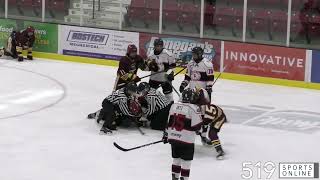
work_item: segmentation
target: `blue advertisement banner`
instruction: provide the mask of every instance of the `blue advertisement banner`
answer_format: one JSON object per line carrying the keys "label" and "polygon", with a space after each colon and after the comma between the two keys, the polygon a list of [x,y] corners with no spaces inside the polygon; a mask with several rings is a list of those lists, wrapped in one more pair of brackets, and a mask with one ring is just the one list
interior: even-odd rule
{"label": "blue advertisement banner", "polygon": [[320,83],[320,51],[313,50],[312,53],[312,60],[311,77],[311,82],[316,83]]}

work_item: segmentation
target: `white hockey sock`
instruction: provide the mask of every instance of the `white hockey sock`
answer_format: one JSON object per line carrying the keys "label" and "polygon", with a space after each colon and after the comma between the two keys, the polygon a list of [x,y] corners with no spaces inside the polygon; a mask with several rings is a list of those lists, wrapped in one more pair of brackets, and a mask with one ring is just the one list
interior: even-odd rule
{"label": "white hockey sock", "polygon": [[191,161],[181,160],[181,176],[183,179],[184,180],[188,180],[189,178],[190,173]]}

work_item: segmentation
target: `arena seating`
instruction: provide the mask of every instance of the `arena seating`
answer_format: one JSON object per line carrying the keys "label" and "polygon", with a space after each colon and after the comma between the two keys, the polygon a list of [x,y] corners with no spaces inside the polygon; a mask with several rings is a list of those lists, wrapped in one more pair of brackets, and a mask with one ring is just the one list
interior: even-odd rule
{"label": "arena seating", "polygon": [[[261,32],[267,34],[267,40],[274,40],[274,35],[278,33],[282,35],[286,33],[287,29],[287,16],[288,0],[248,0],[247,27],[249,37],[253,38]],[[242,32],[243,20],[243,0],[230,0],[224,1],[206,0],[205,6],[204,21],[205,28],[213,28],[217,35],[221,31],[230,31],[235,37],[242,36],[238,32]],[[306,33],[309,35],[319,36],[320,32],[320,10],[319,5],[320,3],[316,4],[314,0],[292,0],[292,15],[291,32],[294,34],[301,35]],[[163,20],[166,23],[177,24],[183,33],[183,25],[190,25],[194,26],[198,25],[200,16],[199,11],[200,5],[190,0],[164,0],[163,9]],[[158,20],[158,13],[160,12],[154,9],[159,8],[159,0],[132,0],[132,1],[128,8],[128,16],[131,18],[139,19],[146,22],[150,19],[153,20]],[[143,16],[143,11],[136,13],[131,13],[137,9],[146,9],[146,16]],[[318,5],[318,11],[309,11],[309,9],[315,9]],[[148,5],[151,1],[152,6]]]}
{"label": "arena seating", "polygon": [[[41,16],[42,1],[40,0],[8,0],[8,3],[10,7],[16,7],[20,15],[24,15],[24,12],[29,9],[32,9],[35,15],[37,16]],[[55,15],[55,13],[60,13],[67,10],[68,8],[69,7],[65,5],[65,1],[61,0],[46,0],[46,7],[50,14],[50,15],[54,17]]]}

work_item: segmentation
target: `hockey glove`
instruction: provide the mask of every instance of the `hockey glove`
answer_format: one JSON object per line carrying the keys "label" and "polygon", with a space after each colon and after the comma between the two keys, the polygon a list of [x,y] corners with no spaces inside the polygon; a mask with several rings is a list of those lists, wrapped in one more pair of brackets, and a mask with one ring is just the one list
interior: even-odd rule
{"label": "hockey glove", "polygon": [[138,82],[142,80],[141,79],[139,76],[135,75],[133,79],[134,82]]}
{"label": "hockey glove", "polygon": [[174,80],[174,71],[171,69],[170,69],[166,72],[167,80],[171,82],[172,81]]}
{"label": "hockey glove", "polygon": [[181,84],[179,88],[179,92],[182,93],[187,86],[188,85],[188,81],[184,80]]}
{"label": "hockey glove", "polygon": [[208,92],[209,97],[211,97],[212,90],[212,86],[211,85],[207,85],[206,88],[207,93]]}
{"label": "hockey glove", "polygon": [[147,64],[149,68],[149,70],[156,72],[158,72],[159,68],[158,65],[155,60],[149,60],[147,63]]}
{"label": "hockey glove", "polygon": [[166,144],[168,143],[168,133],[165,131],[164,131],[162,139],[163,143]]}

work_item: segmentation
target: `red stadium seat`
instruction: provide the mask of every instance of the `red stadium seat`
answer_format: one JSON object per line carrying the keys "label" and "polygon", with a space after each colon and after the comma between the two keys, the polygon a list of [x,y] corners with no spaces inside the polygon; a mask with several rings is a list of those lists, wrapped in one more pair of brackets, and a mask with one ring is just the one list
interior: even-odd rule
{"label": "red stadium seat", "polygon": [[[265,2],[264,0],[248,0],[248,7],[262,7],[264,6]],[[268,4],[272,4],[275,2],[273,1],[278,1],[278,2],[281,0],[268,0]],[[243,2],[242,3],[243,5]]]}
{"label": "red stadium seat", "polygon": [[239,9],[234,9],[234,36],[237,36],[237,32],[242,32],[243,28],[243,9],[241,8],[237,8]]}
{"label": "red stadium seat", "polygon": [[[309,28],[308,28],[310,36],[313,36],[315,37],[320,35],[320,14],[312,14],[309,19]],[[313,39],[312,37],[310,38]]]}
{"label": "red stadium seat", "polygon": [[234,8],[226,7],[222,8],[220,7],[216,9],[216,12],[214,16],[214,24],[219,27],[230,27],[232,24],[234,16]]}
{"label": "red stadium seat", "polygon": [[145,22],[146,14],[145,1],[143,0],[132,0],[130,6],[129,4],[127,18],[129,22],[127,23],[131,24],[133,19],[142,20],[144,22]]}
{"label": "red stadium seat", "polygon": [[180,5],[178,25],[181,30],[183,29],[182,23],[183,24],[193,25],[197,30],[198,31],[200,31],[199,24],[200,26],[200,7],[198,4],[188,3],[184,3]]}
{"label": "red stadium seat", "polygon": [[298,11],[302,8],[304,3],[303,0],[292,0],[292,11]]}
{"label": "red stadium seat", "polygon": [[235,5],[243,5],[244,1],[245,0],[227,0],[227,5],[233,7]]}
{"label": "red stadium seat", "polygon": [[251,30],[255,32],[258,31],[265,31],[267,28],[268,30],[268,21],[270,21],[271,17],[271,13],[273,13],[269,10],[257,9],[249,9],[248,12],[248,28],[253,29]]}
{"label": "red stadium seat", "polygon": [[306,27],[308,23],[309,17],[310,16],[306,13],[292,12],[291,21],[291,29],[290,29],[292,33],[306,33],[304,27]]}
{"label": "red stadium seat", "polygon": [[146,20],[151,21],[157,21],[158,23],[159,19],[159,12],[160,4],[160,0],[147,0],[146,7],[147,8],[146,13],[147,17]]}
{"label": "red stadium seat", "polygon": [[269,39],[272,39],[271,32],[270,27],[271,29],[270,23],[271,25],[271,16],[272,12],[271,10],[257,9],[248,9],[248,23],[247,28],[251,38],[254,38],[256,33],[259,32],[263,32],[263,33],[268,35]]}
{"label": "red stadium seat", "polygon": [[274,10],[276,11],[272,11],[271,18],[272,19],[271,22],[271,31],[274,32],[286,32],[287,30],[287,18],[288,20],[287,15],[288,17],[287,12],[279,10]]}
{"label": "red stadium seat", "polygon": [[214,24],[216,27],[216,34],[218,34],[218,28],[225,28],[229,29],[233,31],[235,19],[235,12],[234,8],[228,7],[217,7],[216,12],[214,18]]}
{"label": "red stadium seat", "polygon": [[61,0],[47,0],[46,3],[46,5],[49,9],[54,10],[60,11],[64,11],[66,7],[65,6],[65,2]]}
{"label": "red stadium seat", "polygon": [[208,4],[205,6],[204,19],[204,23],[205,25],[209,25],[209,26],[213,25],[213,20],[215,12],[215,6],[210,4]]}
{"label": "red stadium seat", "polygon": [[165,2],[164,0],[163,9],[163,22],[167,22],[165,21],[172,22],[177,22],[179,18],[179,5],[176,1],[166,0]]}

